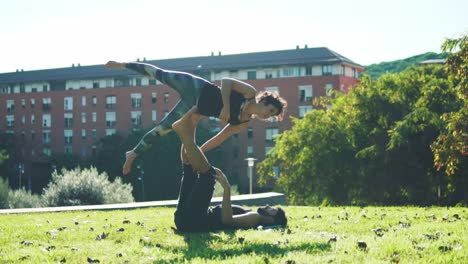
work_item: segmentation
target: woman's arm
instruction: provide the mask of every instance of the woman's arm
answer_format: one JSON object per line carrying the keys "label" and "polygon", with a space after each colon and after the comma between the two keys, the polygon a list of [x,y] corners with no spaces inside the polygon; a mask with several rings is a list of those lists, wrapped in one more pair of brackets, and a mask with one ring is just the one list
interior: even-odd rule
{"label": "woman's arm", "polygon": [[235,79],[229,78],[223,78],[221,81],[221,93],[223,105],[221,112],[219,117],[223,124],[227,124],[229,120],[230,116],[230,96],[232,91],[235,91],[243,95],[244,97],[249,99],[255,97],[256,93],[256,89],[249,84]]}
{"label": "woman's arm", "polygon": [[208,140],[201,146],[201,151],[206,152],[218,146],[228,138],[232,135],[243,130],[247,128],[249,124],[249,122],[245,122],[247,123],[242,123],[238,125],[233,125],[229,124],[224,127],[220,132]]}
{"label": "woman's arm", "polygon": [[222,80],[222,84],[221,89],[223,93],[223,88],[226,86],[227,89],[229,89],[229,96],[230,94],[230,90],[235,91],[241,94],[246,98],[249,99],[255,97],[257,91],[256,90],[253,86],[245,82],[236,79],[228,78],[223,78]]}

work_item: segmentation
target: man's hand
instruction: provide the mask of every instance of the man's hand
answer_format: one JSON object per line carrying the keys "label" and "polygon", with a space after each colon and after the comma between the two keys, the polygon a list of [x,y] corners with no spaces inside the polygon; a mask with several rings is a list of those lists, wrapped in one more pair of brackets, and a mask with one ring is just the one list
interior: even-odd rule
{"label": "man's hand", "polygon": [[118,62],[114,61],[109,61],[103,66],[109,69],[125,69],[125,64],[123,63]]}
{"label": "man's hand", "polygon": [[215,172],[216,170],[216,174],[215,176],[217,181],[221,184],[224,189],[230,189],[230,184],[227,178],[223,172],[219,169],[218,168],[214,168]]}

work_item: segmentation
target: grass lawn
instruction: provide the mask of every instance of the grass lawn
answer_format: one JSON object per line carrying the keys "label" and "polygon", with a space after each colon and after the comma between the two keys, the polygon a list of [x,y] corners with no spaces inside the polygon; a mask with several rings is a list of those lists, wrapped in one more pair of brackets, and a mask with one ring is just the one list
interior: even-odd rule
{"label": "grass lawn", "polygon": [[0,263],[183,263],[279,263],[468,263],[468,209],[463,207],[442,208],[438,207],[423,208],[413,207],[329,207],[325,208],[285,206],[289,220],[288,229],[224,231],[205,233],[181,234],[174,231],[173,216],[174,208],[158,208],[111,211],[88,211],[7,215],[0,215]]}

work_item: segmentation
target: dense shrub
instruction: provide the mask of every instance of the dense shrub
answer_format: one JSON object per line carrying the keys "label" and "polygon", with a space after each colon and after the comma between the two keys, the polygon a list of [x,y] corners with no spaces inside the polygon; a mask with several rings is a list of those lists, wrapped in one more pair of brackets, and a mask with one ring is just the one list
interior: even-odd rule
{"label": "dense shrub", "polygon": [[3,209],[8,208],[8,194],[9,188],[8,181],[0,177],[0,209]]}
{"label": "dense shrub", "polygon": [[14,208],[37,208],[42,207],[42,200],[41,196],[37,195],[31,193],[31,191],[28,191],[23,188],[22,189],[14,190],[9,190],[8,195],[8,202],[9,208],[13,209]]}
{"label": "dense shrub", "polygon": [[44,190],[43,196],[46,206],[63,206],[86,205],[133,202],[132,187],[128,184],[123,184],[119,179],[111,183],[106,173],[99,174],[96,168],[93,167],[88,169],[83,169],[78,168],[71,170],[62,169],[61,173],[54,172],[52,176],[52,180]]}

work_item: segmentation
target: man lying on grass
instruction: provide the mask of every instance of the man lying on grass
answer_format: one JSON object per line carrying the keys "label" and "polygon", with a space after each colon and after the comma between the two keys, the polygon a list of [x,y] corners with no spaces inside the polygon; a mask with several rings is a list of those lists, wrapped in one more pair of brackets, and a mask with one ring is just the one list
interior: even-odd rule
{"label": "man lying on grass", "polygon": [[[187,153],[182,144],[181,153],[181,157],[183,168],[183,175],[179,195],[177,208],[174,214],[174,221],[178,230],[184,232],[193,232],[208,231],[222,229],[238,229],[255,228],[259,226],[287,226],[287,219],[284,210],[279,207],[271,207],[268,205],[258,208],[256,212],[231,204],[230,184],[222,171],[217,168],[212,167],[207,171],[203,173],[197,173],[187,159]],[[209,206],[214,191],[215,179],[221,184],[224,190],[222,205],[211,207]]]}

